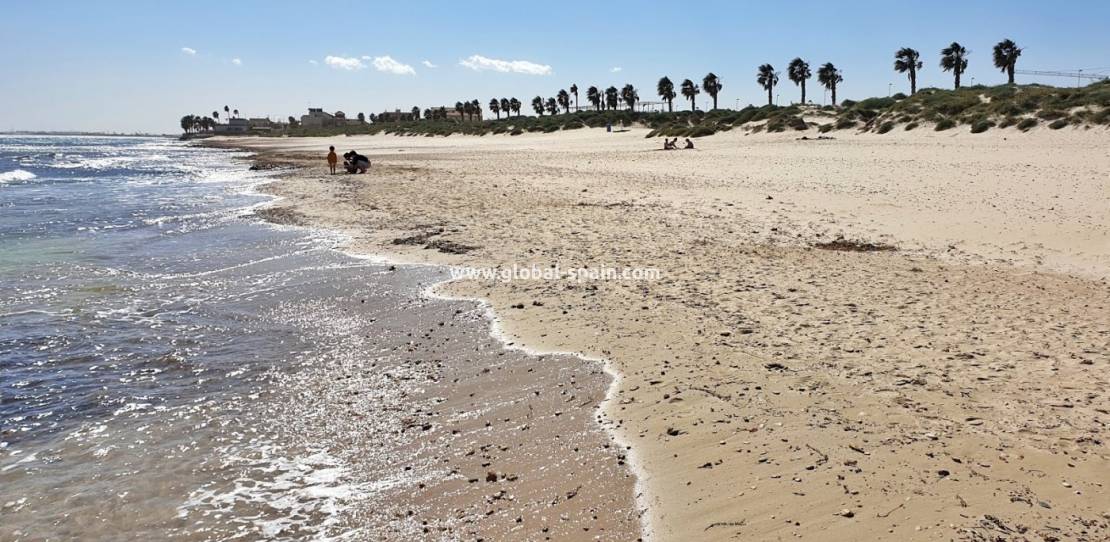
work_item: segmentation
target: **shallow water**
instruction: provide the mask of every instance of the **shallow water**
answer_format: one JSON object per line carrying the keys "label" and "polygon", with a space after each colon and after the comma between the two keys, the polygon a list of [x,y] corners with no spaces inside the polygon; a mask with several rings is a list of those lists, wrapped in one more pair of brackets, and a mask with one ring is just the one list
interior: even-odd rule
{"label": "shallow water", "polygon": [[251,218],[249,208],[269,199],[250,192],[262,179],[225,151],[191,148],[172,140],[147,138],[5,137],[0,138],[0,423],[0,537],[130,539],[146,536],[217,539],[238,535],[301,538],[325,531],[361,493],[346,464],[309,441],[282,434],[268,415],[274,401],[288,401],[290,379],[350,346],[334,339],[349,322],[335,316],[328,301],[372,288],[377,311],[414,298],[431,270],[408,270],[392,281],[367,287],[367,278],[382,272],[384,267],[330,250],[338,240],[323,233],[270,227]]}

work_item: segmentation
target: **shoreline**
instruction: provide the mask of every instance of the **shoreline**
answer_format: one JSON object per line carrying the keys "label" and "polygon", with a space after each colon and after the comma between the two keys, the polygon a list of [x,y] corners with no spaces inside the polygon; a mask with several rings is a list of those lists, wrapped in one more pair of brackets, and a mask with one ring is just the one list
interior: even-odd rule
{"label": "shoreline", "polygon": [[[510,306],[522,298],[543,299],[545,305],[553,302],[549,300],[553,294],[563,304],[574,297],[567,297],[566,293],[558,293],[550,288],[545,288],[534,284],[516,284],[517,285],[475,284],[475,281],[453,281],[435,289],[449,291],[449,296],[461,296],[469,299],[483,299],[494,314],[503,314],[503,318],[490,320],[492,334],[494,330],[492,326],[499,323],[509,327],[503,328],[503,341],[508,347],[520,343],[524,348],[536,351],[580,352],[583,358],[595,357],[606,360],[620,379],[613,379],[606,394],[606,400],[599,412],[611,419],[609,425],[598,420],[603,428],[612,434],[629,436],[626,444],[632,445],[632,456],[641,459],[635,462],[640,465],[641,472],[637,473],[637,484],[643,489],[637,492],[637,502],[648,504],[647,513],[642,516],[649,527],[645,529],[645,535],[656,535],[655,538],[668,539],[678,536],[682,529],[690,529],[689,519],[695,516],[685,517],[692,513],[706,524],[706,535],[716,539],[727,537],[728,532],[745,533],[749,536],[772,536],[772,533],[785,533],[791,530],[775,526],[775,514],[772,513],[768,522],[766,516],[760,522],[745,517],[742,521],[728,514],[706,512],[681,512],[675,505],[682,502],[728,502],[732,498],[722,500],[722,497],[708,497],[719,492],[705,489],[719,485],[713,481],[716,477],[706,478],[699,475],[698,481],[685,483],[688,488],[692,483],[696,489],[678,490],[680,478],[676,479],[674,474],[685,476],[698,471],[685,469],[693,469],[697,465],[687,467],[685,461],[680,469],[672,460],[664,458],[670,455],[669,449],[675,445],[674,441],[697,441],[683,444],[678,449],[682,455],[692,454],[695,457],[709,458],[707,472],[720,469],[716,457],[718,454],[712,451],[717,445],[716,441],[720,439],[716,436],[717,430],[708,432],[698,428],[697,417],[693,418],[694,426],[673,426],[680,419],[686,419],[688,415],[682,415],[677,420],[674,415],[676,412],[691,411],[701,413],[700,415],[720,416],[720,414],[714,414],[715,408],[711,404],[728,409],[736,408],[731,405],[736,398],[751,395],[753,399],[758,398],[760,403],[766,403],[769,406],[756,409],[755,413],[770,414],[784,408],[790,410],[796,410],[799,415],[814,407],[801,408],[808,403],[813,403],[815,407],[824,404],[837,410],[855,410],[857,407],[851,407],[852,404],[871,406],[866,406],[867,411],[876,410],[883,415],[868,413],[869,417],[888,418],[893,422],[902,416],[891,410],[887,400],[882,398],[889,391],[880,392],[873,400],[865,396],[849,398],[858,392],[852,390],[858,388],[858,384],[853,384],[851,370],[846,373],[842,369],[823,377],[820,372],[813,372],[817,367],[809,367],[807,364],[799,369],[795,364],[799,362],[788,361],[796,358],[797,354],[788,354],[786,363],[776,362],[770,363],[767,355],[773,354],[774,357],[783,355],[773,351],[778,349],[797,350],[805,353],[805,347],[801,349],[788,342],[782,346],[771,346],[773,350],[769,350],[767,345],[760,342],[751,342],[748,348],[742,348],[737,354],[755,363],[736,365],[729,362],[730,371],[749,376],[747,380],[762,383],[762,386],[756,386],[753,393],[750,385],[737,388],[736,385],[728,382],[732,379],[725,374],[708,380],[703,377],[683,377],[692,378],[691,382],[681,386],[673,386],[673,391],[663,397],[671,397],[667,401],[645,404],[645,401],[649,397],[642,389],[645,387],[655,386],[654,381],[667,379],[645,377],[644,369],[652,366],[663,369],[662,375],[682,369],[704,371],[684,360],[677,368],[669,363],[678,361],[678,356],[669,360],[665,357],[656,361],[639,363],[638,366],[630,366],[628,360],[614,361],[612,352],[618,352],[617,355],[625,358],[648,353],[643,350],[643,346],[632,346],[635,343],[630,343],[628,339],[618,339],[619,336],[631,336],[651,337],[645,333],[658,333],[676,325],[675,321],[697,322],[703,318],[705,309],[699,305],[706,301],[696,301],[699,298],[694,297],[693,304],[685,308],[664,300],[672,313],[682,315],[677,318],[673,317],[667,320],[658,320],[658,318],[636,325],[617,325],[622,331],[607,329],[611,324],[604,325],[596,330],[579,325],[576,327],[563,319],[555,318],[553,314],[535,316],[531,313],[546,310],[533,308],[531,311],[514,311]],[[377,187],[365,183],[380,183],[390,176],[411,180],[428,179],[427,174],[442,175],[436,170],[427,170],[426,167],[440,167],[439,161],[449,160],[454,167],[469,167],[454,158],[456,152],[470,152],[471,153],[484,153],[472,156],[486,156],[485,146],[529,149],[530,142],[508,144],[500,141],[490,143],[472,138],[465,141],[433,142],[431,152],[420,152],[424,144],[418,141],[417,147],[405,146],[412,139],[389,137],[386,138],[365,139],[360,141],[373,141],[382,148],[399,150],[382,152],[380,149],[372,158],[375,159],[375,167],[380,167],[371,176],[342,176],[338,178],[323,176],[318,182],[311,178],[311,170],[303,170],[285,177],[288,182],[273,185],[277,191],[290,191],[290,195],[296,195],[296,199],[289,202],[292,204],[290,213],[303,213],[296,219],[319,223],[322,223],[344,231],[345,228],[351,235],[351,244],[357,251],[374,247],[377,250],[390,249],[397,260],[405,261],[406,258],[419,263],[439,263],[443,265],[463,265],[472,266],[476,263],[494,263],[496,266],[507,263],[486,257],[476,259],[471,255],[438,254],[437,252],[424,249],[421,252],[414,252],[415,248],[400,245],[389,245],[387,242],[391,238],[402,238],[405,235],[419,234],[421,231],[429,231],[428,228],[440,227],[439,235],[466,245],[469,243],[471,245],[488,246],[487,243],[474,243],[475,238],[467,228],[462,229],[456,227],[453,229],[449,220],[446,225],[435,226],[435,221],[432,222],[432,226],[423,226],[423,227],[413,227],[405,224],[402,220],[398,227],[367,235],[369,230],[364,225],[358,225],[345,219],[345,210],[338,208],[327,210],[332,213],[328,219],[321,214],[324,210],[310,205],[313,199],[332,206],[356,204],[366,206],[363,210],[351,209],[356,215],[370,217],[374,221],[383,222],[383,218],[402,208],[380,210],[374,198],[385,197],[387,201],[392,195],[382,190],[402,188],[411,192],[432,194],[419,185],[402,185],[399,179],[389,184],[389,188],[378,189]],[[888,254],[874,253],[873,254],[861,254],[858,257],[834,252],[831,253],[811,252],[789,246],[776,246],[772,234],[772,245],[746,244],[744,240],[738,246],[739,252],[754,270],[761,266],[761,261],[783,261],[788,267],[784,268],[786,276],[795,273],[791,269],[796,268],[804,274],[806,269],[811,266],[837,268],[839,273],[858,274],[857,265],[865,265],[865,269],[869,264],[860,262],[874,262],[883,268],[890,267],[890,272],[883,271],[884,275],[912,277],[915,273],[931,282],[942,279],[946,285],[950,279],[958,279],[967,285],[955,289],[954,294],[962,290],[978,301],[979,294],[975,294],[980,288],[976,283],[997,284],[1005,290],[1007,283],[1018,279],[1040,287],[1048,287],[1058,292],[1075,289],[1075,293],[1085,292],[1100,304],[1105,296],[1105,288],[1098,286],[1098,280],[1045,274],[1035,269],[1033,273],[1029,273],[1018,266],[1008,270],[989,262],[976,267],[967,267],[966,262],[947,262],[903,251]],[[795,436],[812,443],[806,445],[813,449],[822,449],[824,457],[810,473],[817,472],[826,475],[825,471],[831,471],[829,457],[834,455],[829,453],[829,446],[821,442],[836,442],[844,439],[820,430],[815,433],[812,430],[785,428],[789,426],[779,421],[777,425],[771,425],[765,422],[747,427],[744,431],[733,434],[734,436],[746,433],[758,436],[766,430],[768,433],[785,432],[791,439],[782,438],[782,441],[793,440]],[[712,326],[722,330],[718,339],[711,338],[713,334],[703,323],[689,328],[704,340],[689,342],[689,339],[679,338],[681,335],[675,336],[676,344],[688,344],[689,348],[692,348],[692,352],[701,352],[708,360],[735,349],[731,342],[744,341],[744,338],[751,336],[744,333],[752,333],[741,328],[741,334],[738,337],[734,329],[726,335],[725,329],[728,329],[729,326],[721,326],[723,320]],[[938,438],[943,442],[955,439],[953,442],[961,442],[961,448],[981,441],[984,444],[997,438],[1003,437],[1009,441],[1015,436],[1008,430],[1001,428],[976,437],[977,432],[957,429],[950,433],[953,429],[924,431],[913,437],[909,442],[925,443],[915,445],[926,448],[934,447],[929,443],[936,442]],[[769,510],[785,507],[791,501],[790,492],[786,488],[774,489],[771,493],[756,486],[777,483],[775,477],[767,478],[768,475],[763,467],[735,467],[735,474],[729,474],[727,471],[724,474],[725,479],[747,479],[756,482],[749,488],[755,494],[771,495],[767,503],[772,507],[762,506]],[[451,179],[460,178],[460,179],[474,178],[480,190],[488,190],[488,188],[481,188],[482,184],[493,182],[493,187],[497,187],[507,178],[505,172],[489,177],[491,180],[483,180],[484,174],[475,169],[474,174],[467,170],[457,175],[453,170],[444,177],[444,183],[452,182],[449,196],[456,196],[458,192],[475,202],[467,205],[479,205],[479,208],[497,199],[496,194],[476,194],[472,196],[468,195],[466,186],[457,186]],[[298,151],[291,151],[289,148],[267,147],[265,143],[274,143],[274,142],[263,142],[261,149],[264,151],[262,159],[289,160],[291,163],[300,163],[303,166],[318,158]],[[632,300],[640,298],[621,293],[619,288],[616,291],[602,290],[607,297],[596,304],[602,312],[630,303],[640,303]],[[889,512],[885,516],[882,515],[872,518],[863,532],[869,532],[878,539],[896,535],[897,526],[891,527],[889,533],[882,520],[891,515]],[[968,407],[959,405],[958,402],[945,406],[935,401],[946,401],[943,397],[932,393],[932,390],[923,390],[909,395],[903,399],[923,394],[926,396],[917,398],[934,405],[934,407],[942,407],[955,413],[967,410]],[[801,372],[807,375],[800,379],[791,375],[787,380],[804,383],[801,386],[776,381],[781,380],[777,377],[769,379],[762,366],[787,366],[788,374]],[[847,527],[848,525],[858,524],[860,520],[840,521],[848,525],[834,524],[828,519],[818,521],[816,526],[807,526],[807,529],[800,532],[825,532],[826,534],[841,532],[840,529]],[[842,460],[850,472],[840,476],[864,475],[865,485],[877,483],[881,487],[890,484],[882,481],[873,479],[874,477],[854,466],[857,460],[849,458]],[[739,452],[752,453],[752,446],[769,447],[773,444],[773,438],[749,438],[742,443]],[[872,495],[849,494],[849,501],[857,501],[850,509],[865,509],[876,506]],[[866,351],[852,345],[840,351],[832,350],[823,355],[837,363],[836,358],[859,356],[852,353]],[[921,463],[921,461],[907,456],[907,452],[894,453],[890,458],[884,458],[879,465],[897,465],[909,460],[912,463]],[[651,206],[659,204],[651,201],[641,204],[634,198],[627,208],[630,212],[654,213]],[[441,212],[449,208],[436,204],[435,206],[422,208],[433,220],[436,216],[434,213]],[[1036,290],[1020,287],[1013,291],[1013,294],[1016,296],[1009,299],[1022,300],[1022,296]],[[555,202],[566,196],[558,195],[553,190],[546,190],[542,196]],[[968,532],[984,528],[974,523],[951,527],[958,530],[966,529]],[[528,192],[511,192],[506,188],[505,197],[509,197],[510,206],[514,197],[525,196],[528,197]],[[803,397],[783,402],[782,395],[799,393],[796,390],[801,390]],[[553,167],[541,158],[541,169],[535,170],[537,174],[548,175],[548,170],[542,169]],[[517,181],[515,185],[526,190],[534,190],[539,185],[524,184],[526,181]],[[645,437],[658,431],[666,433],[663,437],[652,437],[657,442],[646,442]],[[838,449],[845,449],[847,454],[852,454],[852,446],[863,447],[859,445],[834,444]],[[940,529],[943,521],[949,521],[948,512],[941,512],[938,517],[943,518],[933,526]],[[510,166],[502,162],[500,158],[490,157],[494,161],[494,167],[503,169]],[[910,378],[911,381],[930,381],[928,368],[921,377]],[[611,338],[605,342],[598,342],[588,337],[604,334]],[[1016,345],[1022,345],[1026,339],[998,337],[1013,342],[1012,349]],[[815,396],[811,390],[815,378],[825,382],[817,387],[818,395]],[[781,451],[789,456],[798,454],[791,444]],[[336,199],[334,194],[318,192],[322,189],[332,192],[346,192],[342,199]],[[696,440],[681,436],[692,430],[700,435]],[[577,205],[582,205],[583,200],[592,206],[593,202],[586,198],[598,198],[592,195],[580,198]],[[897,436],[899,431],[881,430],[880,433],[891,433],[894,438],[906,438],[908,435],[903,435],[902,437]],[[867,293],[864,290],[853,293],[864,297],[875,297],[875,292]],[[586,154],[586,161],[597,156],[604,156],[604,148],[598,153]],[[835,421],[832,425],[857,425],[860,422]],[[759,275],[765,280],[772,279],[772,284],[776,283],[774,275],[767,275],[761,271]],[[677,405],[686,404],[686,407],[672,407],[675,399],[685,398],[685,403],[678,403]],[[1008,383],[999,390],[1003,395],[999,397],[1009,397]],[[1051,417],[1050,412],[1026,413],[1027,418],[1031,415]],[[1068,300],[1052,306],[1067,311]],[[308,145],[324,145],[326,149],[326,141],[315,141],[315,140],[305,142]],[[371,191],[374,195],[372,199],[367,200],[359,192]],[[919,519],[911,519],[907,521],[924,521],[919,511],[910,516]],[[844,507],[845,502],[831,505],[834,510],[849,509]],[[526,174],[530,171],[531,166],[512,168]],[[1090,415],[1099,416],[1095,411],[1073,421],[1083,422]],[[591,216],[598,216],[593,207],[585,207],[582,212],[594,213]],[[586,185],[591,191],[597,188],[596,182],[587,182]],[[399,155],[406,150],[417,151],[418,155]],[[557,215],[543,214],[541,219],[557,219]],[[833,394],[835,401],[830,402],[829,392],[833,390],[843,389]],[[260,148],[246,145],[244,150],[259,151]],[[589,314],[575,308],[575,313],[580,317]],[[814,351],[807,354],[821,360],[821,355]],[[971,283],[970,272],[981,276]],[[563,203],[558,203],[555,208],[573,209],[562,205],[568,205]],[[1033,305],[1045,300],[1038,296],[1033,300]],[[1095,454],[1103,458],[1094,462],[1106,461],[1105,453]],[[660,471],[660,466],[667,465],[671,472]],[[659,527],[670,523],[670,529],[663,529],[663,531],[658,531]],[[879,427],[865,422],[863,427],[872,426],[872,432]],[[792,290],[777,290],[788,297]],[[968,317],[976,313],[974,309],[966,309]],[[1083,357],[1083,352],[1073,350],[1074,353],[1071,355]],[[525,198],[524,208],[534,209]],[[766,464],[777,464],[777,462],[764,462],[762,460],[757,465],[766,465]],[[528,240],[516,243],[521,246],[528,246]],[[875,298],[870,301],[886,303],[882,298]],[[960,305],[952,305],[958,311],[965,311]],[[774,321],[761,320],[762,327]],[[906,392],[896,392],[896,397],[906,396]],[[713,221],[712,214],[700,219]],[[556,184],[562,183],[560,176],[553,179]],[[781,415],[770,417],[787,421],[789,418],[782,418]],[[1053,471],[1059,467],[1050,465],[1046,470]],[[1082,296],[1069,295],[1067,299],[1077,299]],[[573,155],[574,153],[579,153],[576,156],[580,155],[580,151],[577,150],[566,151]],[[552,337],[555,332],[563,333],[561,337]],[[849,306],[860,303],[859,299],[852,299],[853,303]],[[891,372],[895,375],[902,373],[905,374],[905,370]],[[744,426],[750,416],[743,415]],[[720,447],[732,438],[721,440]],[[960,299],[960,295],[954,295],[952,302]],[[697,391],[698,397],[691,397],[689,394]],[[645,297],[645,300],[649,300],[653,304],[655,298]],[[739,496],[744,498],[746,491],[740,491]],[[995,418],[986,417],[992,425]],[[830,497],[836,498],[831,494],[821,498],[828,499]],[[777,282],[784,282],[785,277],[780,277]],[[666,476],[651,476],[652,472]],[[1092,475],[1095,480],[1102,478],[1098,475]],[[373,201],[368,205],[359,201]],[[896,239],[901,245],[906,240]],[[830,424],[827,422],[817,426],[822,427]],[[492,232],[487,229],[483,232],[488,235]],[[1028,443],[1021,444],[1024,449],[1028,447]],[[553,139],[544,139],[545,143],[553,141]],[[616,170],[609,168],[610,171],[622,171],[619,167]],[[758,505],[759,503],[748,503],[747,508],[754,504]],[[568,194],[568,189],[558,194]],[[508,212],[518,212],[511,207]],[[898,379],[883,378],[893,382]],[[943,380],[938,382],[943,390]],[[238,142],[229,142],[230,145],[237,145]],[[982,426],[973,423],[972,428]],[[1003,447],[1013,446],[1015,441]],[[772,145],[781,145],[781,142],[772,143]],[[431,185],[427,190],[436,190]],[[1075,370],[1069,369],[1069,375],[1072,374]],[[654,471],[649,466],[654,462]],[[852,528],[862,527],[862,525],[854,525]],[[844,331],[851,332],[851,328],[846,328]],[[894,384],[894,391],[900,384]],[[964,490],[966,498],[970,493]],[[921,295],[929,296],[922,290]],[[1028,380],[1028,377],[1021,379],[1022,382]],[[604,195],[601,197],[601,202],[605,201]],[[1068,376],[1070,383],[1074,377]],[[931,388],[936,387],[935,384],[928,385]],[[830,391],[822,391],[822,386]],[[667,436],[673,431],[675,436]],[[927,457],[932,457],[932,453],[926,454]],[[1099,322],[1094,325],[1097,327],[1102,324]],[[716,362],[720,367],[722,360]],[[1083,368],[1077,368],[1082,374]],[[884,369],[882,375],[890,369]],[[781,403],[775,408],[774,403]],[[417,164],[414,167],[406,164]],[[1098,337],[1097,333],[1090,338]],[[1042,395],[1050,392],[1039,392]],[[701,464],[699,459],[694,463]],[[706,211],[698,211],[703,215]],[[983,354],[975,354],[975,358]],[[1026,386],[1025,382],[1018,386]],[[728,414],[728,418],[736,414]],[[926,459],[925,463],[933,462]],[[420,215],[420,209],[415,214]],[[875,360],[881,364],[881,359]],[[1097,384],[1098,378],[1092,384]],[[931,425],[936,425],[935,422],[930,422]],[[651,419],[658,418],[652,423]],[[444,234],[444,227],[448,228]],[[897,313],[890,313],[888,317]],[[687,324],[680,324],[679,328]],[[907,350],[907,354],[914,350]],[[728,512],[722,508],[721,512]],[[675,533],[674,529],[681,529]],[[649,308],[646,304],[643,309]],[[1023,442],[1020,438],[1017,443]],[[837,514],[831,514],[833,517],[836,517]],[[670,322],[669,324],[664,324],[665,321]],[[775,457],[764,455],[762,457]],[[858,519],[860,515],[854,514]],[[457,147],[460,151],[453,150]],[[635,444],[640,439],[640,444]],[[303,212],[309,212],[307,216]],[[926,523],[926,528],[929,527],[929,524]],[[949,325],[960,325],[955,323]],[[291,144],[292,142],[286,143],[286,145]]]}
{"label": "shoreline", "polygon": [[[592,409],[595,414],[590,424],[624,449],[625,463],[633,479],[634,489],[633,500],[636,504],[640,536],[635,540],[652,541],[651,532],[650,510],[645,501],[646,490],[642,482],[644,473],[630,444],[621,433],[600,422],[619,387],[621,376],[608,359],[592,356],[582,352],[540,350],[514,342],[504,328],[504,319],[498,314],[488,299],[481,297],[460,296],[443,293],[443,289],[460,278],[450,277],[429,285],[421,290],[421,295],[431,299],[473,304],[479,307],[482,313],[490,336],[506,351],[519,351],[530,357],[542,359],[553,356],[568,356],[589,364],[595,364],[601,367],[608,381],[604,398]],[[292,171],[284,170],[275,177],[253,184],[248,193],[268,196],[269,200],[251,206],[243,210],[272,226],[285,227],[308,228],[336,238],[337,244],[332,250],[351,258],[388,266],[400,266],[416,268],[430,268],[449,272],[457,267],[432,262],[409,261],[388,253],[374,253],[349,249],[351,237],[345,232],[324,226],[309,224],[287,224],[282,222],[282,217],[268,217],[258,212],[274,207],[286,197],[265,191],[268,186],[281,182],[282,175],[294,175],[305,168],[296,166]],[[274,164],[253,155],[240,158],[252,164],[252,168],[270,169]],[[209,145],[219,148],[239,148],[233,146]]]}

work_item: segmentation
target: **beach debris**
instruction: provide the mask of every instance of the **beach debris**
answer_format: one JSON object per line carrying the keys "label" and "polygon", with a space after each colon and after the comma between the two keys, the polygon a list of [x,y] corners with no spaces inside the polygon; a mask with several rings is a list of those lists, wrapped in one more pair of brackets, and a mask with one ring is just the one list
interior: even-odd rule
{"label": "beach debris", "polygon": [[855,515],[853,511],[849,509],[843,509],[837,514],[840,516],[847,518],[851,518]]}
{"label": "beach debris", "polygon": [[391,241],[392,244],[397,245],[422,245],[427,243],[433,237],[442,234],[444,231],[443,227],[438,229],[427,231],[406,237],[396,238]]}
{"label": "beach debris", "polygon": [[874,252],[895,251],[898,249],[891,245],[879,243],[874,243],[858,240],[851,240],[839,237],[832,241],[813,244],[816,248],[824,250],[848,252]]}
{"label": "beach debris", "polygon": [[453,254],[464,254],[478,248],[479,247],[459,243],[452,241],[441,239],[436,239],[424,245],[424,249],[435,249],[442,253]]}
{"label": "beach debris", "polygon": [[745,519],[738,521],[729,521],[715,522],[710,524],[703,529],[703,532],[718,527],[741,527],[747,524]]}

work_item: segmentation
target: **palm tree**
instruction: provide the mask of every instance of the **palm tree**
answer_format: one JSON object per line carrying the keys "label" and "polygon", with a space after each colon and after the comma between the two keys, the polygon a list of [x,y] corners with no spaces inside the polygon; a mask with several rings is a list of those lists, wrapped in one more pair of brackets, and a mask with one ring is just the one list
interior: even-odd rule
{"label": "palm tree", "polygon": [[543,116],[544,112],[544,102],[541,96],[535,96],[532,101],[532,106],[535,111],[539,116]]}
{"label": "palm tree", "polygon": [[519,117],[520,112],[522,104],[516,97],[509,100],[510,109],[515,115]]}
{"label": "palm tree", "polygon": [[289,127],[293,127],[297,125],[297,120],[294,116],[290,115],[287,119]]}
{"label": "palm tree", "polygon": [[473,121],[473,116],[474,110],[472,101],[467,101],[463,102],[463,106],[464,112],[467,118],[467,121]]}
{"label": "palm tree", "polygon": [[458,115],[459,120],[461,121],[463,120],[463,116],[466,112],[466,107],[463,102],[457,101],[454,108]]}
{"label": "palm tree", "polygon": [[223,109],[225,113],[225,117],[228,118],[230,118],[230,110],[228,105],[225,105]]}
{"label": "palm tree", "polygon": [[576,84],[572,84],[570,87],[570,92],[574,97],[576,113],[579,109],[578,99],[579,97],[579,90]]}
{"label": "palm tree", "polygon": [[607,109],[615,110],[618,104],[618,100],[619,96],[618,91],[615,86],[611,86],[606,89],[605,94],[605,100]]}
{"label": "palm tree", "polygon": [[471,101],[472,113],[473,115],[477,115],[481,121],[482,109],[479,100],[475,99]]}
{"label": "palm tree", "polygon": [[835,107],[837,103],[836,96],[836,90],[837,86],[843,79],[838,69],[831,63],[826,63],[819,68],[818,73],[818,81],[827,89],[831,91],[832,103]]}
{"label": "palm tree", "polygon": [[681,94],[690,101],[692,111],[696,110],[695,99],[700,92],[699,87],[689,79],[685,79],[681,86]]}
{"label": "palm tree", "polygon": [[954,75],[954,88],[959,90],[960,86],[961,75],[967,70],[968,61],[966,57],[968,53],[966,49],[957,42],[953,42],[947,47],[941,50],[941,57],[940,66],[943,71],[952,71]]}
{"label": "palm tree", "polygon": [[1008,84],[1015,84],[1014,72],[1017,59],[1022,54],[1022,49],[1017,47],[1016,43],[1009,39],[1005,39],[994,46],[993,55],[994,65],[1008,75]]}
{"label": "palm tree", "polygon": [[919,52],[911,48],[903,47],[896,52],[895,58],[894,69],[900,73],[907,73],[911,84],[911,95],[916,94],[916,84],[917,70],[921,69],[923,65],[921,61]]}
{"label": "palm tree", "polygon": [[233,112],[234,117],[237,118],[239,117],[239,111],[238,109],[234,109]]}
{"label": "palm tree", "polygon": [[718,77],[711,72],[703,78],[702,89],[713,98],[713,110],[717,109],[717,98],[719,92],[723,87]]}
{"label": "palm tree", "polygon": [[559,105],[556,99],[550,96],[545,103],[546,109],[551,115],[555,115],[558,113],[558,109]]}
{"label": "palm tree", "polygon": [[495,99],[491,99],[489,106],[490,111],[494,112],[498,121],[500,117],[501,106],[500,108],[500,103],[498,99],[494,98]]}
{"label": "palm tree", "polygon": [[218,111],[213,111],[212,114],[212,116],[217,122],[219,118],[219,114]]}
{"label": "palm tree", "polygon": [[420,118],[420,114],[421,112],[418,106],[414,106],[411,110],[411,115],[412,113],[413,120],[419,120]]}
{"label": "palm tree", "polygon": [[365,123],[366,117],[364,113],[363,112],[359,112],[357,116],[358,121],[361,123]]}
{"label": "palm tree", "polygon": [[587,90],[587,100],[594,106],[595,110],[600,110],[601,106],[602,99],[601,94],[596,86],[590,86]]}
{"label": "palm tree", "polygon": [[673,82],[668,77],[664,76],[657,82],[657,93],[662,99],[668,103],[668,112],[673,112],[673,99],[677,96],[675,92]]}
{"label": "palm tree", "polygon": [[510,101],[506,98],[500,98],[500,107],[501,111],[505,112],[507,117],[510,115],[511,105]]}
{"label": "palm tree", "polygon": [[569,113],[570,99],[570,95],[564,90],[560,90],[557,95],[557,102],[560,106],[564,108],[565,113]]}
{"label": "palm tree", "polygon": [[788,78],[801,88],[801,104],[806,104],[806,80],[812,76],[808,63],[802,60],[799,56],[791,61],[788,67]]}
{"label": "palm tree", "polygon": [[764,64],[759,67],[757,77],[757,82],[761,87],[767,91],[768,99],[768,105],[773,105],[773,88],[779,83],[779,75],[770,64]]}
{"label": "palm tree", "polygon": [[180,118],[180,125],[184,132],[188,134],[191,130],[193,125],[193,120],[192,115],[186,115]]}
{"label": "palm tree", "polygon": [[638,94],[632,84],[626,84],[621,91],[621,97],[628,107],[629,112],[633,110],[635,103],[639,100]]}

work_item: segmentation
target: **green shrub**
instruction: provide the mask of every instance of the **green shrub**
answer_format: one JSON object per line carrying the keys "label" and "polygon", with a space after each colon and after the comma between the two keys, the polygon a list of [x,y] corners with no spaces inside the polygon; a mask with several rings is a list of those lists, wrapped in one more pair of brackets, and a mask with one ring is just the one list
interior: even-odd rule
{"label": "green shrub", "polygon": [[919,126],[917,122],[909,122],[904,128],[905,131],[910,131],[918,127]]}
{"label": "green shrub", "polygon": [[956,124],[952,119],[944,118],[938,121],[935,127],[935,131],[942,131],[954,128]]}
{"label": "green shrub", "polygon": [[1038,123],[1037,119],[1033,118],[1026,118],[1018,123],[1017,128],[1024,132],[1036,126]]}
{"label": "green shrub", "polygon": [[840,130],[847,129],[855,127],[858,124],[853,120],[845,118],[842,118],[837,121],[835,125],[835,129]]}
{"label": "green shrub", "polygon": [[1039,112],[1037,114],[1038,117],[1044,120],[1051,120],[1058,119],[1068,116],[1065,112],[1057,110],[1051,109],[1047,109]]}
{"label": "green shrub", "polygon": [[1069,122],[1067,119],[1060,118],[1048,125],[1049,129],[1057,130],[1062,128],[1068,126]]}
{"label": "green shrub", "polygon": [[984,132],[988,130],[996,124],[988,120],[980,120],[973,123],[971,129],[971,133],[975,134]]}
{"label": "green shrub", "polygon": [[890,132],[894,127],[894,122],[886,121],[880,125],[877,131],[880,134],[884,134]]}
{"label": "green shrub", "polygon": [[1013,116],[1008,116],[1001,121],[998,126],[1001,128],[1007,128],[1016,124],[1019,122],[1017,118]]}
{"label": "green shrub", "polygon": [[716,132],[713,128],[706,126],[697,126],[689,129],[685,136],[695,138],[708,136],[712,135]]}
{"label": "green shrub", "polygon": [[819,133],[826,133],[831,131],[835,128],[835,124],[833,123],[828,123],[826,124],[822,124],[818,129]]}
{"label": "green shrub", "polygon": [[[891,107],[899,98],[892,97],[890,98],[877,98],[869,98],[861,101],[855,106],[859,109],[885,109]],[[905,98],[904,94],[901,99]]]}

